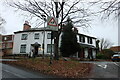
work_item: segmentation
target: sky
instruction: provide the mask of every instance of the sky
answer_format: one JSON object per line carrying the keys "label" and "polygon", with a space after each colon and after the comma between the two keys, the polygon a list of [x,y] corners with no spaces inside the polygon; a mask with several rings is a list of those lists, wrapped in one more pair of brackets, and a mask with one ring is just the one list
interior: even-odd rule
{"label": "sky", "polygon": [[[96,17],[95,19],[94,17],[94,21],[92,21],[90,25],[92,26],[86,29],[80,28],[79,26],[78,30],[79,28],[79,33],[82,33],[88,35],[93,36],[97,38],[103,38],[107,39],[114,44],[113,45],[113,46],[117,46],[118,44],[118,23],[117,19],[111,18],[107,20],[101,20],[101,18],[100,17]],[[0,15],[6,20],[6,24],[4,26],[6,31],[7,32],[3,34],[14,34],[14,32],[18,31],[23,29],[23,25],[26,19],[25,18],[25,17],[14,11],[13,8],[11,8],[7,6],[0,1]],[[31,26],[33,26],[32,23]]]}

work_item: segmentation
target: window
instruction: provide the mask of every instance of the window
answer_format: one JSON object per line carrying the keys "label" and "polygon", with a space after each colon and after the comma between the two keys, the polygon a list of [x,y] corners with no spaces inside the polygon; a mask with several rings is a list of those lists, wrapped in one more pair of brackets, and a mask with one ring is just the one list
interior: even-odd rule
{"label": "window", "polygon": [[35,39],[39,39],[39,33],[35,33],[34,38]]}
{"label": "window", "polygon": [[[47,44],[47,53],[50,53],[51,51],[51,44]],[[54,52],[54,45],[52,43],[52,52]]]}
{"label": "window", "polygon": [[92,44],[92,38],[90,38],[90,44]]}
{"label": "window", "polygon": [[26,53],[26,44],[22,45],[21,44],[20,53]]}
{"label": "window", "polygon": [[51,33],[48,33],[47,35],[47,39],[51,39]]}
{"label": "window", "polygon": [[28,35],[26,34],[22,34],[21,40],[27,40]]}
{"label": "window", "polygon": [[4,42],[2,45],[2,48],[6,48],[6,44]]}
{"label": "window", "polygon": [[87,40],[88,38],[88,43],[91,44],[92,44],[92,38],[88,37]]}
{"label": "window", "polygon": [[80,35],[79,37],[80,41],[81,42],[85,43],[85,37]]}
{"label": "window", "polygon": [[7,40],[7,37],[4,37],[4,40]]}

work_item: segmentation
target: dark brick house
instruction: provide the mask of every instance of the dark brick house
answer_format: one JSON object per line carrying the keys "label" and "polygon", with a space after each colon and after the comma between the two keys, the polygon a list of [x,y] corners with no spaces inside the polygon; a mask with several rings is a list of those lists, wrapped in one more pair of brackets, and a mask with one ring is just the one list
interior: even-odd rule
{"label": "dark brick house", "polygon": [[111,50],[115,53],[118,54],[119,53],[120,55],[120,46],[113,46],[115,47],[111,47],[110,50]]}
{"label": "dark brick house", "polygon": [[2,54],[5,55],[11,55],[12,53],[13,47],[13,43],[14,35],[2,35],[2,44],[1,42],[2,46]]}

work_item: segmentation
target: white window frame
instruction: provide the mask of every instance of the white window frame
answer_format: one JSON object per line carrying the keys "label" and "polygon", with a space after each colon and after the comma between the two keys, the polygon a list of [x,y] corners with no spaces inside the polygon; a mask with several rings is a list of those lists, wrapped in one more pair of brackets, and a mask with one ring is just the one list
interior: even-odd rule
{"label": "white window frame", "polygon": [[[20,53],[26,53],[26,49],[27,45],[25,44],[21,44],[20,49]],[[22,50],[23,49],[25,50]]]}
{"label": "white window frame", "polygon": [[[51,53],[51,44],[47,44],[47,53]],[[52,54],[54,51],[54,44],[52,44]]]}
{"label": "white window frame", "polygon": [[39,39],[40,35],[39,33],[35,33],[34,35],[34,39]]}
{"label": "white window frame", "polygon": [[47,39],[51,39],[51,33],[47,33]]}
{"label": "white window frame", "polygon": [[28,34],[22,34],[21,39],[22,40],[27,40],[28,36]]}

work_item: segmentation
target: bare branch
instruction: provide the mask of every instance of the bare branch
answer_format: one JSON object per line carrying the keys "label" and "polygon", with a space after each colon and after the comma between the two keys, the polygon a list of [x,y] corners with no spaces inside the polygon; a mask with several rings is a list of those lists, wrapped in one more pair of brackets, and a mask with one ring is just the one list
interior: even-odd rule
{"label": "bare branch", "polygon": [[102,38],[100,41],[100,46],[101,50],[109,48],[114,44],[109,41],[109,40]]}
{"label": "bare branch", "polygon": [[80,2],[80,0],[78,1],[71,6],[65,16],[64,16],[62,21],[67,17],[73,7]]}
{"label": "bare branch", "polygon": [[103,18],[105,19],[108,18],[113,14],[116,14],[114,15],[118,17],[120,12],[119,13],[120,8],[119,4],[120,2],[117,0],[111,0],[113,1],[102,2],[98,5],[102,5],[100,7],[101,10],[96,13],[101,13],[99,14],[103,13],[102,19]]}

